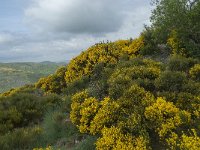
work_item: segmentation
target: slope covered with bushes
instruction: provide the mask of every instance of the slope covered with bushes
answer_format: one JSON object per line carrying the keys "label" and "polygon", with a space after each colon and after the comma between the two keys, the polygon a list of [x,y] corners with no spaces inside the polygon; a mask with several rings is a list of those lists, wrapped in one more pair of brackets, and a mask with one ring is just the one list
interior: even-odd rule
{"label": "slope covered with bushes", "polygon": [[[141,34],[139,38],[127,40],[120,40],[115,42],[99,43],[92,46],[71,61],[68,65],[57,70],[54,74],[40,80],[34,85],[12,90],[5,93],[0,96],[0,147],[3,149],[67,149],[108,150],[113,149],[117,150],[168,149],[190,149],[195,150],[200,148],[200,85],[199,32],[198,20],[200,9],[200,5],[199,1],[178,0],[159,0],[154,3],[156,7],[152,15],[152,25],[146,28]],[[179,16],[184,12],[183,18]]]}

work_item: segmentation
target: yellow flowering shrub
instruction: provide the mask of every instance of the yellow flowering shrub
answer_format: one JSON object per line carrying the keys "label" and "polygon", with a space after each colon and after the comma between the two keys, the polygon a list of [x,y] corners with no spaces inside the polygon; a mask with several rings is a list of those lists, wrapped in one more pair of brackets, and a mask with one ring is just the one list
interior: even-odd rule
{"label": "yellow flowering shrub", "polygon": [[181,135],[179,135],[173,132],[172,133],[169,137],[169,138],[166,139],[168,145],[170,149],[174,150],[178,149],[185,150],[199,150],[200,148],[200,138],[197,134],[196,130],[195,129],[191,129],[192,133],[191,133],[188,135],[184,133]]}
{"label": "yellow flowering shrub", "polygon": [[85,99],[89,97],[87,92],[86,90],[75,94],[74,96],[73,94],[71,108],[72,109],[70,113],[70,118],[72,122],[73,123],[77,125],[81,124],[80,123],[81,114],[80,113],[81,107],[82,109],[81,105],[84,101]]}
{"label": "yellow flowering shrub", "polygon": [[43,89],[45,92],[50,93],[56,93],[60,94],[62,91],[62,89],[66,87],[66,83],[64,78],[66,70],[66,67],[62,67],[58,69],[55,73],[55,74],[50,75],[47,77],[41,78],[35,85],[35,87]]}
{"label": "yellow flowering shrub", "polygon": [[132,82],[131,78],[128,76],[122,73],[121,74],[121,70],[117,70],[110,78],[108,82],[109,84],[109,93],[110,97],[115,98],[113,99],[118,99],[119,97],[123,95],[124,91],[125,90],[129,87]]}
{"label": "yellow flowering shrub", "polygon": [[81,103],[80,116],[81,116],[80,121],[79,129],[81,133],[86,133],[90,131],[90,126],[91,122],[95,116],[99,108],[99,103],[97,99],[90,97],[91,98],[86,98],[82,104]]}
{"label": "yellow flowering shrub", "polygon": [[102,131],[102,137],[99,138],[96,143],[96,149],[99,150],[111,150],[109,149],[118,150],[144,150],[149,149],[148,146],[148,140],[141,136],[135,137],[129,134],[123,134],[121,130],[119,128],[115,127],[110,127],[112,128],[104,128]]}
{"label": "yellow flowering shrub", "polygon": [[177,31],[173,30],[172,30],[170,35],[167,41],[167,44],[171,47],[173,55],[174,54],[178,54],[184,56],[186,52],[185,48],[181,47],[182,45],[182,43],[178,37]]}
{"label": "yellow flowering shrub", "polygon": [[170,147],[171,150],[176,150],[178,147],[179,143],[178,143],[180,138],[179,135],[174,132],[171,132],[169,135],[169,137],[165,139],[166,143],[167,143],[168,147]]}
{"label": "yellow flowering shrub", "polygon": [[126,66],[120,66],[114,70],[108,81],[109,85],[109,94],[112,98],[117,99],[121,97],[124,92],[124,90],[127,90],[134,81],[135,83],[136,79],[142,80],[141,84],[147,81],[147,84],[151,84],[151,81],[153,84],[154,79],[158,78],[161,72],[160,65],[155,62],[150,61],[146,59],[147,60],[141,61],[136,61],[129,65],[129,64]]}
{"label": "yellow flowering shrub", "polygon": [[95,134],[100,133],[103,128],[106,127],[111,127],[114,123],[115,125],[120,118],[119,109],[119,104],[117,104],[117,102],[112,100],[108,97],[107,97],[103,100],[101,101],[99,110],[98,111],[91,123],[90,132],[91,134]]}
{"label": "yellow flowering shrub", "polygon": [[158,77],[160,73],[160,69],[153,67],[139,66],[136,66],[128,68],[117,69],[113,74],[111,77],[111,79],[114,75],[115,77],[118,76],[122,76],[126,77],[126,76],[132,79],[136,79],[139,78],[143,79],[147,78],[150,79],[154,79]]}
{"label": "yellow flowering shrub", "polygon": [[133,57],[136,55],[138,55],[138,51],[142,48],[143,44],[143,39],[141,36],[140,38],[133,40],[120,40],[115,42],[103,43],[98,43],[88,49],[75,58],[71,60],[67,67],[67,70],[65,74],[65,79],[67,83],[69,83],[75,81],[79,79],[83,76],[91,74],[93,70],[95,65],[99,63],[112,64],[116,64],[119,60],[119,58],[125,54],[129,54],[129,57]]}
{"label": "yellow flowering shrub", "polygon": [[126,53],[131,57],[135,56],[133,55],[140,52],[139,51],[144,45],[144,40],[143,36],[139,36],[141,37],[134,39],[136,40],[133,40],[129,46],[126,46],[122,48],[122,51]]}
{"label": "yellow flowering shrub", "polygon": [[133,84],[130,88],[125,91],[122,97],[118,101],[122,110],[125,114],[132,114],[133,112],[136,113],[142,114],[144,112],[144,108],[150,105],[154,102],[154,96],[149,92],[145,91],[145,89],[135,84]]}
{"label": "yellow flowering shrub", "polygon": [[195,66],[191,68],[189,72],[189,73],[193,80],[194,79],[200,81],[200,64],[195,64],[197,65],[193,65]]}
{"label": "yellow flowering shrub", "polygon": [[147,132],[145,130],[146,123],[143,122],[143,116],[137,113],[133,113],[129,115],[125,118],[125,117],[122,119],[118,121],[117,127],[123,130],[125,130],[134,135],[141,135],[139,134]]}
{"label": "yellow flowering shrub", "polygon": [[170,134],[172,130],[174,130],[183,123],[182,120],[183,117],[185,122],[189,122],[191,118],[191,114],[185,111],[182,111],[178,108],[172,103],[167,101],[160,97],[159,97],[153,105],[146,108],[145,111],[145,117],[151,122],[150,127],[155,129],[158,133],[160,137],[164,137],[168,134]]}
{"label": "yellow flowering shrub", "polygon": [[184,134],[181,136],[180,149],[189,150],[200,150],[200,137],[199,137],[194,129],[192,129],[193,135],[189,136],[185,134]]}

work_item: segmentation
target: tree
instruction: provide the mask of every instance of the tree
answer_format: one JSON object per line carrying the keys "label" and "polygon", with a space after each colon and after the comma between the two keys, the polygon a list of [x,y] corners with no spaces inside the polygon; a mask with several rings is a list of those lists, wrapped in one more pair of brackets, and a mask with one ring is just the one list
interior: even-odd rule
{"label": "tree", "polygon": [[154,28],[155,32],[160,43],[166,43],[166,42],[169,37],[170,33],[175,32],[177,33],[176,36],[178,43],[180,49],[186,49],[187,56],[188,55],[189,55],[200,58],[198,57],[200,57],[199,47],[200,49],[200,35],[199,37],[200,31],[200,1],[196,0],[190,1],[192,0],[152,0],[154,6],[155,4],[156,8],[151,15],[152,28]]}

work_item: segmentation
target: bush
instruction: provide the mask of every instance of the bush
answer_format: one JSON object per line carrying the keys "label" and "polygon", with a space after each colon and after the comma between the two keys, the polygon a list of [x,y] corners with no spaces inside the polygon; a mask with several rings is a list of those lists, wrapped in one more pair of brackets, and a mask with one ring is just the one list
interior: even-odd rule
{"label": "bush", "polygon": [[169,91],[173,92],[174,91],[178,92],[182,90],[183,89],[183,85],[187,83],[187,79],[185,73],[179,72],[166,71],[162,73],[161,73],[160,77],[156,79],[155,84],[158,90],[161,91]]}
{"label": "bush", "polygon": [[88,99],[89,97],[88,93],[85,89],[84,91],[77,93],[74,95],[73,94],[71,108],[72,109],[70,113],[70,118],[72,122],[73,123],[77,125],[81,124],[80,123],[81,113],[80,115],[81,105],[87,97]]}
{"label": "bush", "polygon": [[123,97],[122,98],[118,100],[121,108],[125,110],[127,109],[127,112],[130,113],[135,112],[140,114],[140,112],[143,113],[144,108],[148,106],[154,102],[154,97],[151,93],[144,90],[144,88],[138,86],[139,85],[133,85],[123,93]]}
{"label": "bush", "polygon": [[[152,106],[146,107],[145,111],[145,115],[146,119],[150,121],[150,123],[148,127],[151,129],[151,128],[155,129],[158,134],[160,138],[164,138],[168,135],[174,130],[179,127],[182,123],[185,123],[190,121],[190,113],[183,111],[182,111],[173,104],[174,103],[168,102],[162,98],[157,98],[157,100]],[[183,121],[182,120],[183,117],[188,119],[185,122]]]}
{"label": "bush", "polygon": [[189,80],[188,83],[184,84],[183,87],[183,91],[186,92],[196,95],[199,95],[200,93],[200,82],[193,81]]}
{"label": "bush", "polygon": [[58,111],[52,111],[48,113],[45,115],[44,120],[42,124],[44,131],[43,136],[42,134],[43,144],[49,145],[47,144],[55,144],[58,139],[66,138],[70,138],[71,136],[77,132],[77,131],[76,127],[69,122],[66,122],[67,118],[66,114],[63,113],[57,110]]}
{"label": "bush", "polygon": [[63,93],[67,95],[72,95],[79,91],[84,90],[89,84],[90,79],[89,76],[84,76],[79,79],[71,83],[70,82],[64,90],[63,88]]}
{"label": "bush", "polygon": [[40,121],[44,111],[44,106],[43,99],[40,97],[33,96],[32,94],[14,94],[14,95],[7,97],[2,97],[0,101],[0,112],[4,112],[2,113],[4,114],[0,115],[0,126],[3,127],[3,126],[7,128],[0,129],[1,132],[2,130],[1,135],[3,131],[3,133],[18,127],[22,127],[27,126],[31,124],[38,123],[36,122]]}
{"label": "bush", "polygon": [[155,89],[154,80],[144,79],[138,78],[140,79],[136,79],[135,82],[135,83],[141,87],[142,87],[147,91],[154,92]]}
{"label": "bush", "polygon": [[100,80],[92,82],[89,84],[88,91],[89,95],[98,99],[101,99],[107,95],[108,95],[108,85],[106,81],[107,80]]}
{"label": "bush", "polygon": [[3,150],[26,149],[30,149],[34,147],[33,145],[38,145],[36,144],[40,142],[40,136],[42,133],[42,129],[39,127],[35,127],[31,128],[23,128],[17,129],[12,132],[10,132],[4,135],[5,136],[0,136],[0,148]]}
{"label": "bush", "polygon": [[177,55],[173,55],[175,56],[170,57],[168,64],[168,69],[171,71],[183,71],[188,72],[191,67],[194,66],[195,63],[196,65],[197,61],[197,60],[191,58],[187,58],[182,56]]}
{"label": "bush", "polygon": [[130,134],[126,134],[118,128],[116,127],[112,127],[110,128],[104,128],[102,131],[102,137],[98,138],[98,139],[96,143],[96,149],[98,150],[107,149],[105,150],[113,149],[118,150],[122,149],[123,150],[136,149],[141,150],[145,150],[149,149],[148,144],[149,141],[148,140],[141,136],[137,137],[135,137]]}
{"label": "bush", "polygon": [[114,99],[117,99],[122,96],[124,91],[129,87],[132,81],[131,80],[129,77],[121,75],[120,73],[118,76],[112,75],[110,79],[109,80],[109,96]]}
{"label": "bush", "polygon": [[190,69],[189,73],[192,79],[199,81],[200,81],[200,64],[196,64],[195,66]]}

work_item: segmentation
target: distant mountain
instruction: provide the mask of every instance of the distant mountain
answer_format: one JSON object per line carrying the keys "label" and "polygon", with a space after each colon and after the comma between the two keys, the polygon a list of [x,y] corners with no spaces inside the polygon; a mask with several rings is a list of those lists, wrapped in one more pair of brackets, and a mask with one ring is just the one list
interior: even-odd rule
{"label": "distant mountain", "polygon": [[[48,61],[44,61],[39,64],[55,64],[55,62]],[[70,61],[65,61],[67,62],[56,62],[56,64],[60,65],[64,65]]]}
{"label": "distant mountain", "polygon": [[40,78],[46,76],[53,73],[60,67],[66,65],[66,63],[62,62],[58,63],[46,61],[45,62],[37,63],[30,62],[16,63],[0,63],[0,93],[4,92],[12,88],[13,88],[25,85],[26,84],[30,84],[35,82]]}

